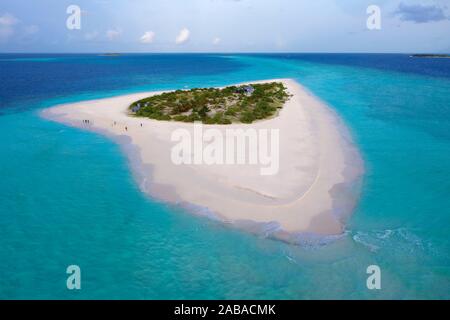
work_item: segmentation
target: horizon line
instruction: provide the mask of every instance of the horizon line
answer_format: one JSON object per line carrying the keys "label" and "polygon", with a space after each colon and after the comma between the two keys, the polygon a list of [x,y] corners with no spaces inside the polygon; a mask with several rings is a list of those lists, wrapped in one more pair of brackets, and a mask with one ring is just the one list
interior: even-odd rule
{"label": "horizon line", "polygon": [[179,52],[168,51],[152,52],[121,51],[110,51],[88,52],[68,52],[64,51],[46,52],[29,52],[11,51],[9,52],[0,52],[0,54],[229,54],[227,55],[236,54],[450,54],[450,53],[444,52],[436,53],[438,52],[365,52],[355,51],[343,52],[335,51],[337,52],[311,51],[278,51],[274,52],[260,51],[254,51],[246,52],[242,51],[230,52],[205,51]]}

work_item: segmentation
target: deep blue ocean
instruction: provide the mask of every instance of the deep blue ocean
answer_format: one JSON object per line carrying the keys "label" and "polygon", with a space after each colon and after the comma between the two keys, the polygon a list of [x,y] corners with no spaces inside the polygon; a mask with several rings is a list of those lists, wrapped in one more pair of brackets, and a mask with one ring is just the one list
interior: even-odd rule
{"label": "deep blue ocean", "polygon": [[[407,55],[351,54],[272,54],[268,55],[144,54],[113,56],[89,55],[34,55],[0,54],[0,299],[88,299],[92,298],[159,299],[450,299],[450,59],[430,59],[412,58]],[[41,109],[57,104],[143,91],[225,85],[238,82],[282,77],[296,79],[335,110],[349,127],[365,161],[366,171],[359,205],[348,221],[344,238],[327,245],[311,247],[296,246],[246,233],[188,213],[145,196],[136,184],[125,156],[118,145],[102,136],[41,119],[39,113]],[[82,289],[71,291],[66,288],[66,267],[73,264],[81,266]],[[367,290],[366,267],[376,264],[382,269],[382,290]]]}

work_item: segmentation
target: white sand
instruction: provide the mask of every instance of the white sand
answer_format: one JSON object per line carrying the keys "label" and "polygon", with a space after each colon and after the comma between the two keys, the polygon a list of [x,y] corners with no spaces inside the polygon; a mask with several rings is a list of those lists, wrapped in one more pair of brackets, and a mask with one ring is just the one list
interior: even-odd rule
{"label": "white sand", "polygon": [[[138,147],[140,162],[145,165],[139,166],[140,174],[147,179],[143,184],[146,192],[157,198],[174,203],[195,205],[206,209],[224,221],[246,226],[257,225],[248,222],[266,223],[275,228],[275,234],[282,238],[289,234],[303,234],[336,235],[342,233],[344,218],[352,211],[358,196],[358,188],[354,188],[362,173],[362,160],[352,144],[348,133],[335,113],[293,80],[277,79],[263,82],[282,81],[293,96],[285,105],[277,117],[249,124],[209,125],[203,128],[215,128],[221,131],[232,128],[280,129],[280,164],[278,174],[270,176],[261,176],[259,165],[174,165],[171,160],[171,148],[176,144],[170,140],[172,132],[178,128],[185,128],[192,132],[193,123],[170,122],[131,117],[127,113],[128,106],[133,102],[158,92],[142,93],[57,106],[43,111],[44,116],[57,121],[83,128],[92,129],[114,137],[127,136],[130,144]],[[90,119],[91,126],[83,124],[82,119]]]}

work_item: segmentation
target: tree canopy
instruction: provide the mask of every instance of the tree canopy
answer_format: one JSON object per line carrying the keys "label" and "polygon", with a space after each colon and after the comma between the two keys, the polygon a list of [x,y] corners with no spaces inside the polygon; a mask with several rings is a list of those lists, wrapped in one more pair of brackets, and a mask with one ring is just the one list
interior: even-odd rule
{"label": "tree canopy", "polygon": [[133,115],[140,117],[145,117],[158,120],[190,122],[201,121],[206,124],[230,124],[236,122],[251,123],[256,120],[272,117],[284,104],[290,97],[284,84],[279,82],[273,82],[236,86],[231,86],[223,88],[197,88],[189,90],[178,90],[149,97],[135,102],[130,105],[130,110]]}

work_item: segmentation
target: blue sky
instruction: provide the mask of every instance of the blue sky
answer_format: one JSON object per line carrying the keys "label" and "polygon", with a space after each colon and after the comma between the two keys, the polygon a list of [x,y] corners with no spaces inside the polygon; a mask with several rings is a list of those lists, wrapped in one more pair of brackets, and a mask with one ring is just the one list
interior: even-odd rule
{"label": "blue sky", "polygon": [[[0,0],[0,52],[450,52],[450,0],[251,0],[37,0]],[[69,5],[78,5],[81,9],[81,30],[70,30],[65,26],[68,15],[65,11]],[[365,24],[369,15],[365,12],[370,4],[381,8],[381,30],[369,30]]]}

